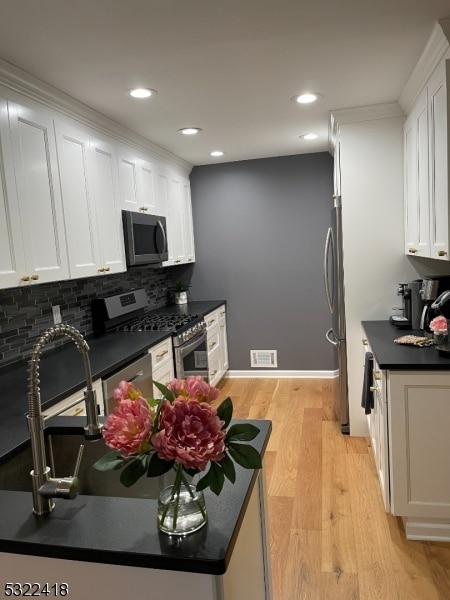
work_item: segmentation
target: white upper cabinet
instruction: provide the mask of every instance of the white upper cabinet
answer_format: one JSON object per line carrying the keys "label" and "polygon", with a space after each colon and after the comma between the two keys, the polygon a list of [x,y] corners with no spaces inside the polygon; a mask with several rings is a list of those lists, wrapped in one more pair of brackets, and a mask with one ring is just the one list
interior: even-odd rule
{"label": "white upper cabinet", "polygon": [[76,128],[60,122],[56,122],[55,126],[65,220],[70,274],[72,278],[97,275],[100,264],[100,253],[98,240],[95,201],[90,163],[91,159],[90,139],[88,134]]}
{"label": "white upper cabinet", "polygon": [[93,140],[92,135],[88,130],[57,121],[55,125],[64,211],[65,217],[70,274],[71,278],[76,278],[125,271],[124,253],[120,212],[118,206],[118,182],[115,151],[114,147],[102,140]]}
{"label": "white upper cabinet", "polygon": [[448,89],[450,78],[450,60],[445,60],[439,65],[430,79],[428,86],[429,120],[430,192],[430,228],[431,258],[449,260],[449,233],[450,229],[449,216],[449,172],[450,168],[449,157],[449,143],[448,114],[449,110],[448,99]]}
{"label": "white upper cabinet", "polygon": [[449,110],[448,99],[448,87],[450,79],[450,60],[443,60],[436,68],[409,114],[404,127],[404,184],[405,206],[405,252],[410,255],[428,257],[449,261],[449,238],[450,232],[449,209],[449,145],[448,114]]}
{"label": "white upper cabinet", "polygon": [[0,98],[0,287],[4,288],[18,286],[21,281],[21,277],[26,276],[26,267],[19,210],[12,158],[12,151],[10,143],[10,136],[6,100]]}
{"label": "white upper cabinet", "polygon": [[[62,205],[58,176],[58,171],[53,121],[46,113],[8,101],[8,112],[16,186],[18,207],[21,227],[9,233],[18,239],[10,247],[14,254],[15,267],[25,267],[22,273],[16,272],[21,277],[5,277],[3,288],[24,283],[45,282],[67,279],[69,275]],[[14,192],[7,186],[7,201],[12,203]],[[20,239],[23,247],[24,264],[20,257],[22,253],[18,248]],[[14,209],[10,222],[12,226],[17,213]]]}
{"label": "white upper cabinet", "polygon": [[157,193],[156,174],[156,167],[149,157],[144,157],[130,147],[120,146],[118,150],[121,208],[123,210],[127,210],[165,216],[166,212],[166,206],[164,202],[160,200]]}
{"label": "white upper cabinet", "polygon": [[174,174],[170,174],[167,179],[168,193],[167,227],[168,237],[168,251],[169,259],[162,264],[165,266],[175,265],[192,262],[195,260],[190,188],[190,184],[189,180]]}
{"label": "white upper cabinet", "polygon": [[96,136],[95,140],[91,138],[91,146],[93,170],[93,179],[96,211],[98,227],[97,226],[100,252],[100,262],[99,273],[109,273],[122,272],[126,270],[125,256],[123,236],[123,229],[120,214],[120,206],[119,202],[120,194],[116,149],[114,145]]}
{"label": "white upper cabinet", "polygon": [[405,214],[405,253],[421,256],[430,256],[429,202],[428,149],[428,116],[427,91],[425,88],[404,125],[404,151],[405,155],[404,172]]}

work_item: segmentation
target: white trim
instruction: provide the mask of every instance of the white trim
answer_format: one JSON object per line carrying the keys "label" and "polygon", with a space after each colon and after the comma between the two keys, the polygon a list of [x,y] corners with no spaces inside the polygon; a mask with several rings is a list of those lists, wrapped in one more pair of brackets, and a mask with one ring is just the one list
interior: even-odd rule
{"label": "white trim", "polygon": [[330,121],[332,120],[334,126],[344,124],[369,121],[381,119],[401,117],[404,116],[404,112],[398,102],[392,102],[344,109],[338,109],[330,111]]}
{"label": "white trim", "polygon": [[399,98],[399,102],[406,114],[409,114],[411,108],[433,72],[444,56],[449,47],[449,42],[444,32],[446,31],[450,33],[450,18],[440,20],[436,23],[428,41]]}
{"label": "white trim", "polygon": [[123,143],[130,145],[139,150],[150,154],[160,160],[182,168],[189,174],[192,169],[191,164],[151,141],[130,130],[72,97],[12,65],[0,58],[0,84],[11,90],[74,119],[86,125]]}
{"label": "white trim", "polygon": [[435,520],[431,519],[427,520],[418,518],[410,517],[408,518],[402,517],[405,529],[406,539],[411,540],[431,541],[440,542],[450,542],[450,522]]}
{"label": "white trim", "polygon": [[338,376],[338,371],[331,371],[313,370],[309,371],[291,370],[259,370],[252,369],[250,370],[230,370],[225,373],[224,377],[227,378],[304,378],[327,379],[331,379]]}

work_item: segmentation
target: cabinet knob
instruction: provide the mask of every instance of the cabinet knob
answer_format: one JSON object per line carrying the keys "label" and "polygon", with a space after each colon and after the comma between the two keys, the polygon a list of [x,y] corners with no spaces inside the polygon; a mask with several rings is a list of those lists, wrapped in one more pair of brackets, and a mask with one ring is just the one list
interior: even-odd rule
{"label": "cabinet knob", "polygon": [[177,259],[173,262],[178,263],[182,262],[181,261],[181,259]]}
{"label": "cabinet knob", "polygon": [[105,271],[104,267],[100,267],[99,269],[98,267],[98,272],[103,273]]}
{"label": "cabinet knob", "polygon": [[149,209],[145,206],[142,206],[139,208],[140,212],[145,212]]}
{"label": "cabinet knob", "polygon": [[104,270],[105,272],[109,272],[110,271],[110,267],[105,267]]}
{"label": "cabinet knob", "polygon": [[373,378],[376,380],[381,380],[381,375],[380,371],[376,370],[374,370],[373,373]]}
{"label": "cabinet knob", "polygon": [[368,340],[366,339],[362,339],[362,344],[364,345],[368,345]]}
{"label": "cabinet knob", "polygon": [[415,254],[419,251],[415,248],[409,248],[408,252],[412,254]]}
{"label": "cabinet knob", "polygon": [[438,252],[438,256],[446,256],[447,254],[447,252],[445,250],[441,250]]}
{"label": "cabinet knob", "polygon": [[158,359],[161,359],[164,355],[168,353],[168,350],[164,350],[164,351],[156,355],[157,360]]}
{"label": "cabinet knob", "polygon": [[215,340],[214,342],[209,345],[209,348],[210,350],[214,348],[216,344]]}
{"label": "cabinet knob", "polygon": [[21,277],[21,281],[22,281],[26,282],[30,280],[30,277],[26,275],[25,275]]}
{"label": "cabinet knob", "polygon": [[38,274],[34,274],[31,276],[31,280],[35,281],[39,280],[39,276]]}
{"label": "cabinet knob", "polygon": [[372,392],[375,392],[379,389],[375,386],[370,386],[369,390]]}

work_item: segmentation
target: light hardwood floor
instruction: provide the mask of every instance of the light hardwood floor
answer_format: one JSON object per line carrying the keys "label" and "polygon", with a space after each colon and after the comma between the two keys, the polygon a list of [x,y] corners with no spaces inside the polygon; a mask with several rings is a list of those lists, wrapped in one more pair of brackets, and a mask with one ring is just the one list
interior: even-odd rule
{"label": "light hardwood floor", "polygon": [[221,395],[218,402],[229,395],[233,401],[235,418],[269,419],[274,424],[266,455],[268,503],[274,600],[450,600],[450,544],[406,541],[401,519],[385,513],[369,440],[341,435],[330,404],[332,382],[328,380],[298,379],[229,379],[220,383]]}

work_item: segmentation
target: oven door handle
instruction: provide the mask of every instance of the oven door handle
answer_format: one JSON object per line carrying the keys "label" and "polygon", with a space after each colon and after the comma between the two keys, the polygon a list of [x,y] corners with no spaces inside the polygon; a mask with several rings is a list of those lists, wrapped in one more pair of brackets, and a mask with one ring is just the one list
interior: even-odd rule
{"label": "oven door handle", "polygon": [[201,333],[201,334],[197,335],[193,338],[181,346],[175,349],[180,352],[180,354],[183,358],[197,346],[206,340],[206,330]]}

